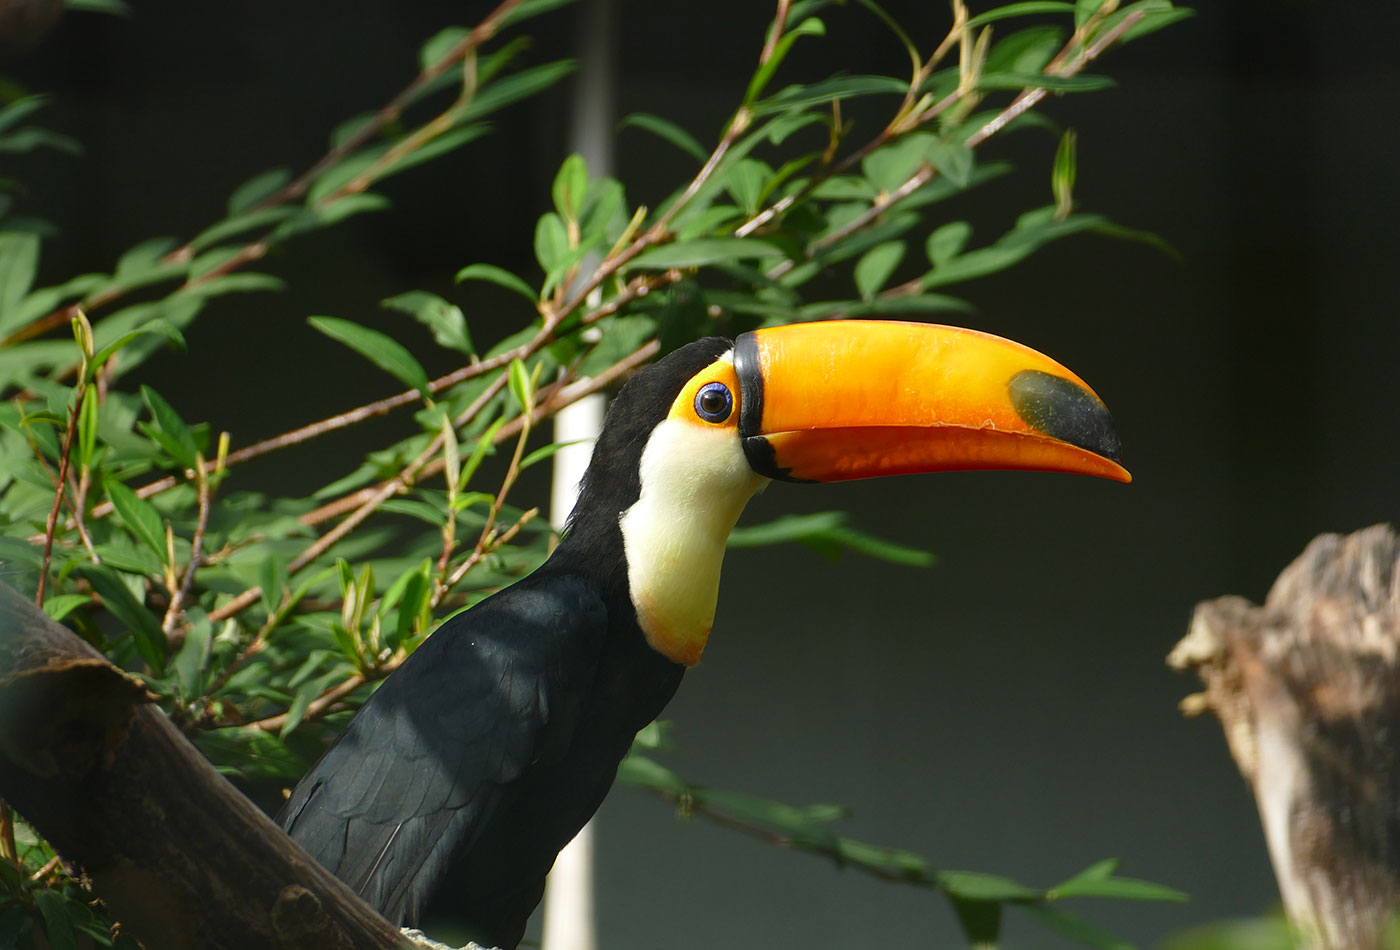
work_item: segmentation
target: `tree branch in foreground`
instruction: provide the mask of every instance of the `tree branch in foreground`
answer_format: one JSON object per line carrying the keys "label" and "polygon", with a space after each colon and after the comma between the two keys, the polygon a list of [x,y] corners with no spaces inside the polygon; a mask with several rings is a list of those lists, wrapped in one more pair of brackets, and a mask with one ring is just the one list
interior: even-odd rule
{"label": "tree branch in foreground", "polygon": [[1281,573],[1261,607],[1236,596],[1199,603],[1189,632],[1167,659],[1174,668],[1195,670],[1206,689],[1181,703],[1188,716],[1209,710],[1219,716],[1233,758],[1253,790],[1286,911],[1307,950],[1381,950],[1400,900],[1400,569],[1400,540],[1388,525],[1377,525],[1347,536],[1328,534],[1314,539],[1299,558]]}
{"label": "tree branch in foreground", "polygon": [[87,882],[115,918],[150,950],[251,947],[366,950],[409,946],[400,932],[315,862],[218,773],[153,704],[144,687],[6,585],[0,584],[0,793],[69,863],[80,867]]}

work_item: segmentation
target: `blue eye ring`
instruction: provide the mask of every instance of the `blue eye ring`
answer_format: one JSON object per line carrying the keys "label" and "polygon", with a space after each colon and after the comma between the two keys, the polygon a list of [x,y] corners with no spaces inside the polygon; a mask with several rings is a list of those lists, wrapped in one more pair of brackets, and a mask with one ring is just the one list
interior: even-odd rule
{"label": "blue eye ring", "polygon": [[733,410],[733,397],[728,387],[719,382],[711,382],[700,388],[695,397],[694,405],[696,413],[701,419],[711,423],[721,423],[729,418]]}

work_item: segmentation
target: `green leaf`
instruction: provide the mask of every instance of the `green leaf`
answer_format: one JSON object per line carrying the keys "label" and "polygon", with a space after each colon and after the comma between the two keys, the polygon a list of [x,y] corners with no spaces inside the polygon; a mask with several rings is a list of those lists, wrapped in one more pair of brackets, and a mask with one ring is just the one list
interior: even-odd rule
{"label": "green leaf", "polygon": [[881,290],[904,257],[906,246],[903,241],[892,241],[877,245],[865,253],[856,264],[854,270],[854,278],[857,289],[863,300],[869,301]]}
{"label": "green leaf", "polygon": [[72,155],[81,155],[81,145],[70,137],[41,128],[33,127],[24,127],[0,137],[0,153],[22,154],[44,147],[66,152]]}
{"label": "green leaf", "polygon": [[570,446],[586,443],[589,439],[582,439],[549,444],[526,455],[521,461],[519,467],[522,471],[541,461],[551,457],[559,451]]}
{"label": "green leaf", "polygon": [[0,323],[9,324],[8,316],[26,295],[32,285],[38,267],[40,240],[38,234],[19,232],[0,233]]}
{"label": "green leaf", "polygon": [[892,192],[918,171],[929,158],[930,151],[938,145],[937,138],[930,133],[916,132],[904,136],[866,156],[862,161],[862,170],[866,177],[884,193]]}
{"label": "green leaf", "polygon": [[1019,90],[1025,88],[1043,88],[1052,92],[1087,92],[1116,87],[1116,82],[1109,77],[1098,75],[1052,76],[1041,73],[990,72],[980,75],[977,84],[979,90]]}
{"label": "green leaf", "polygon": [[1075,21],[1076,27],[1081,27],[1109,0],[1076,0],[1075,7]]}
{"label": "green leaf", "polygon": [[423,291],[410,291],[381,301],[382,306],[411,315],[429,328],[433,333],[435,341],[442,346],[469,355],[475,352],[462,310],[439,296]]}
{"label": "green leaf", "polygon": [[105,364],[112,356],[139,338],[149,335],[157,335],[163,337],[183,349],[186,345],[183,335],[176,327],[162,320],[156,319],[150,321],[139,328],[126,333],[97,350],[89,364],[89,377]]}
{"label": "green leaf", "polygon": [[107,480],[105,484],[106,492],[116,512],[137,538],[164,563],[168,564],[164,522],[160,514],[151,503],[140,497],[128,486],[118,481]]}
{"label": "green leaf", "polygon": [[962,251],[971,235],[972,231],[971,225],[965,221],[958,221],[945,224],[936,229],[927,240],[926,251],[929,261],[936,267],[944,265]]}
{"label": "green leaf", "polygon": [[[1194,10],[1179,8],[1162,9],[1150,9],[1138,23],[1125,32],[1118,42],[1122,44],[1141,38],[1173,24],[1194,16]],[[1156,5],[1152,0],[1146,0],[1142,3],[1132,4],[1120,11],[1120,15],[1128,15],[1136,9]],[[1104,24],[1106,29],[1111,28],[1114,17]],[[1162,5],[1170,8],[1170,3]]]}
{"label": "green leaf", "polygon": [[949,895],[949,899],[969,944],[974,948],[995,948],[1000,935],[1002,912],[1002,904],[996,901],[968,900]]}
{"label": "green leaf", "polygon": [[617,771],[616,780],[621,783],[660,791],[677,798],[685,797],[691,794],[691,789],[676,773],[645,756],[639,755],[633,752],[623,759]]}
{"label": "green leaf", "polygon": [[259,572],[260,597],[263,607],[269,616],[276,613],[281,603],[284,591],[288,584],[288,575],[284,560],[279,554],[274,551],[263,557]]}
{"label": "green leaf", "polygon": [[178,414],[154,389],[144,385],[140,389],[143,400],[152,413],[153,425],[144,430],[178,463],[188,469],[194,469],[198,448],[192,432]]}
{"label": "green leaf", "polygon": [[1065,881],[1047,890],[1046,899],[1061,899],[1079,897],[1115,898],[1156,901],[1184,901],[1188,899],[1187,895],[1173,888],[1137,879],[1113,876],[1119,862],[1115,859],[1107,859],[1094,864]]}
{"label": "green leaf", "polygon": [[390,166],[382,170],[375,178],[376,183],[419,165],[435,159],[487,134],[491,128],[488,123],[475,123],[455,128],[438,135],[399,158]]}
{"label": "green leaf", "polygon": [[77,934],[74,922],[74,914],[69,902],[60,891],[47,888],[41,888],[34,892],[34,897],[43,918],[46,941],[51,950],[77,950]]}
{"label": "green leaf", "polygon": [[158,678],[163,675],[168,646],[165,635],[157,619],[145,606],[136,599],[117,575],[105,565],[85,564],[78,570],[87,579],[106,607],[130,633],[138,653]]}
{"label": "green leaf", "polygon": [[750,106],[763,91],[786,57],[792,46],[799,37],[805,35],[825,36],[825,24],[814,16],[802,21],[783,35],[773,47],[772,55],[758,67],[749,84],[743,102],[745,106]]}
{"label": "green leaf", "polygon": [[328,316],[313,316],[307,321],[316,329],[359,353],[409,387],[417,389],[425,399],[432,398],[428,388],[429,381],[425,370],[407,349],[387,335],[350,321]]}
{"label": "green leaf", "polygon": [[527,69],[498,80],[480,90],[462,116],[463,120],[476,119],[550,87],[573,71],[576,65],[575,60],[561,60]]}
{"label": "green leaf", "polygon": [[748,259],[781,255],[780,250],[772,245],[756,239],[722,238],[700,238],[655,247],[638,255],[629,266],[637,268],[660,269],[695,267],[733,259]]}
{"label": "green leaf", "polygon": [[48,597],[43,604],[43,611],[55,621],[60,621],[75,609],[88,603],[89,599],[86,595],[74,594],[60,594]]}
{"label": "green leaf", "polygon": [[808,108],[835,100],[882,94],[891,95],[904,95],[909,85],[902,80],[884,76],[859,75],[838,77],[806,85],[795,85],[787,87],[770,97],[754,104],[752,111],[757,116],[771,113]]}
{"label": "green leaf", "polygon": [[[805,305],[799,309],[798,316],[803,320],[840,318],[851,319],[869,316],[881,316],[917,313],[970,313],[976,309],[963,299],[941,294],[901,293],[897,295],[876,298],[868,302],[844,301],[821,302]],[[791,314],[783,314],[783,319],[778,322],[791,322]]]}
{"label": "green leaf", "polygon": [[436,33],[420,47],[418,61],[421,69],[426,69],[437,64],[441,60],[460,42],[470,34],[470,30],[461,26],[449,26]]}
{"label": "green leaf", "polygon": [[19,98],[0,109],[0,133],[16,126],[19,122],[44,106],[50,101],[50,97],[43,95],[30,95]]}
{"label": "green leaf", "polygon": [[765,185],[773,175],[773,170],[767,163],[754,159],[744,159],[731,167],[724,177],[724,186],[747,215],[752,215],[758,211],[760,202],[765,190]]}
{"label": "green leaf", "polygon": [[979,872],[955,871],[939,871],[934,874],[938,886],[951,896],[965,900],[984,901],[1029,900],[1040,899],[1042,892],[1022,885],[1007,877]]}
{"label": "green leaf", "polygon": [[413,633],[415,619],[423,613],[428,604],[431,588],[428,573],[431,567],[431,562],[425,562],[420,568],[412,573],[404,587],[396,616],[395,631],[397,640],[401,641]]}
{"label": "green leaf", "polygon": [[985,72],[1040,73],[1064,44],[1065,31],[1057,26],[1032,26],[1015,32],[995,43],[988,54],[984,66]]}
{"label": "green leaf", "polygon": [[235,189],[228,199],[227,206],[229,218],[235,218],[249,211],[256,205],[275,193],[292,180],[292,174],[290,169],[279,167],[258,174]]}
{"label": "green leaf", "polygon": [[211,655],[212,626],[205,617],[191,623],[184,640],[171,663],[184,696],[189,697],[199,696],[202,691],[203,675]]}
{"label": "green leaf", "polygon": [[526,0],[511,9],[504,19],[503,24],[513,25],[533,17],[537,16],[573,2],[573,0]]}
{"label": "green leaf", "polygon": [[927,152],[927,159],[938,172],[960,188],[965,188],[970,184],[975,160],[973,150],[962,143],[948,142],[940,142],[930,147]]}
{"label": "green leaf", "polygon": [[588,172],[586,162],[581,155],[575,153],[568,156],[561,165],[552,186],[552,196],[555,207],[563,220],[577,222],[580,218],[588,186]]}
{"label": "green leaf", "polygon": [[78,463],[81,469],[90,468],[96,455],[97,435],[99,424],[99,401],[96,387],[88,387],[84,389],[78,417]]}
{"label": "green leaf", "polygon": [[555,271],[558,266],[567,259],[571,251],[567,226],[558,214],[544,213],[537,222],[534,240],[534,251],[541,268],[547,275]]}
{"label": "green leaf", "polygon": [[737,527],[732,529],[727,543],[730,548],[757,547],[803,540],[814,535],[819,535],[841,526],[846,518],[842,512],[819,512],[808,514],[783,516],[773,521],[758,525]]}
{"label": "green leaf", "polygon": [[820,820],[804,809],[749,794],[708,789],[695,790],[695,796],[708,808],[745,823],[767,829],[789,839],[796,845],[816,850],[834,857],[838,854],[838,840],[825,821]]}
{"label": "green leaf", "polygon": [[1049,0],[1042,0],[1042,2],[1019,2],[996,8],[971,18],[966,25],[970,30],[992,22],[1006,18],[1047,13],[1067,13],[1075,11],[1075,4],[1064,2],[1049,2]]}
{"label": "green leaf", "polygon": [[[1014,905],[1022,912],[1036,920],[1043,926],[1086,947],[1102,950],[1135,950],[1133,945],[1110,935],[1082,920],[1057,908],[1052,908],[1040,903],[1018,903]],[[1241,946],[1234,950],[1242,950]]]}
{"label": "green leaf", "polygon": [[1073,208],[1073,190],[1075,182],[1077,165],[1076,148],[1077,135],[1073,129],[1067,129],[1062,136],[1056,153],[1052,169],[1052,191],[1056,206],[1055,217],[1062,219],[1068,216]]}
{"label": "green leaf", "polygon": [[132,8],[123,0],[65,0],[65,4],[68,9],[105,13],[111,15],[124,16],[130,16]]}
{"label": "green leaf", "polygon": [[277,224],[296,213],[296,209],[285,205],[231,216],[200,233],[190,242],[193,250],[202,251],[226,239],[252,230],[265,228]]}
{"label": "green leaf", "polygon": [[504,269],[490,264],[479,263],[466,266],[457,272],[454,280],[459,283],[466,280],[478,280],[493,283],[520,294],[532,303],[537,301],[536,292],[523,279]]}
{"label": "green leaf", "polygon": [[708,160],[708,153],[695,138],[675,123],[657,116],[644,113],[633,113],[622,120],[619,124],[619,130],[630,126],[640,128],[650,132],[689,154],[702,164]]}
{"label": "green leaf", "polygon": [[534,397],[533,387],[530,375],[523,362],[519,359],[513,359],[509,365],[508,376],[508,386],[522,412],[528,414],[532,409],[534,402]]}

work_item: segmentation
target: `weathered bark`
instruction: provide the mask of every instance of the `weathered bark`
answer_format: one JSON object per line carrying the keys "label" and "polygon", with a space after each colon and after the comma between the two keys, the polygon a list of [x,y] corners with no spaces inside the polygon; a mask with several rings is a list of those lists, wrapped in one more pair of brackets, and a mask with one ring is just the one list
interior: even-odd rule
{"label": "weathered bark", "polygon": [[153,704],[144,688],[4,584],[0,584],[0,796],[37,828],[67,862],[76,865],[116,919],[151,950],[195,948],[315,948],[321,950],[407,947],[402,934],[314,861],[220,775]]}
{"label": "weathered bark", "polygon": [[1400,903],[1400,561],[1400,540],[1387,525],[1378,525],[1348,536],[1320,535],[1278,578],[1261,608],[1235,596],[1199,603],[1189,632],[1168,657],[1173,668],[1196,670],[1206,689],[1182,702],[1188,715],[1212,710],[1222,723],[1232,756],[1254,792],[1286,911],[1309,947],[1325,950],[1367,950],[1382,947],[1381,931]]}

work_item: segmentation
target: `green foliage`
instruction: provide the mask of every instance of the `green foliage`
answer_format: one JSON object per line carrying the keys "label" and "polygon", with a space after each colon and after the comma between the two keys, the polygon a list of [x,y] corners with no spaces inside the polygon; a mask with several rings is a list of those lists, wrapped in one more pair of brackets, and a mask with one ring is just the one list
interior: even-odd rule
{"label": "green foliage", "polygon": [[1157,901],[1183,901],[1187,896],[1169,887],[1116,876],[1117,860],[1101,861],[1050,888],[1034,888],[1000,875],[937,869],[921,856],[906,851],[881,847],[838,835],[831,825],[849,814],[844,807],[825,804],[794,806],[747,794],[713,789],[690,784],[646,754],[657,745],[654,739],[640,737],[617,774],[619,782],[642,788],[676,805],[682,818],[702,817],[782,846],[827,858],[843,868],[854,868],[884,880],[941,893],[950,903],[969,943],[975,947],[997,945],[1004,905],[1026,914],[1045,926],[1088,947],[1118,950],[1129,947],[1059,906],[1062,900],[1091,897]]}
{"label": "green foliage", "polygon": [[[1023,86],[1058,93],[1095,91],[1110,81],[1079,73],[1093,56],[1186,15],[1167,3],[1014,3],[961,21],[930,58],[872,1],[859,4],[890,27],[910,57],[887,74],[792,79],[786,58],[794,45],[823,42],[822,2],[800,2],[773,24],[742,98],[712,146],[665,118],[634,114],[622,126],[661,138],[694,158],[699,169],[653,209],[633,205],[622,182],[594,173],[578,155],[564,159],[533,237],[538,270],[519,275],[489,262],[464,262],[455,279],[491,282],[518,295],[519,331],[486,347],[458,302],[408,287],[381,304],[422,323],[460,368],[432,380],[421,355],[382,332],[336,317],[309,317],[314,328],[367,359],[404,390],[310,427],[290,418],[283,438],[238,447],[211,425],[191,422],[152,386],[124,387],[121,378],[163,346],[184,346],[183,332],[218,295],[278,292],[280,279],[247,269],[279,246],[389,204],[374,188],[382,179],[489,139],[485,118],[561,81],[572,63],[525,64],[526,39],[497,34],[562,2],[528,0],[489,28],[447,27],[421,47],[419,76],[405,100],[435,115],[422,122],[385,109],[348,118],[332,131],[327,156],[302,175],[281,167],[255,173],[227,197],[227,214],[187,240],[157,237],[134,246],[105,272],[35,287],[49,225],[16,212],[9,185],[0,200],[0,572],[145,685],[224,774],[293,783],[354,709],[446,617],[533,569],[547,555],[551,532],[510,494],[520,471],[548,459],[559,445],[529,445],[541,417],[664,351],[702,335],[805,320],[968,311],[965,300],[932,291],[1003,272],[1048,243],[1084,233],[1152,240],[1073,207],[1074,137],[1065,137],[1051,172],[1055,205],[1026,212],[1007,233],[975,241],[973,225],[944,213],[941,201],[986,187],[1011,171],[976,154],[985,138],[1034,126],[1008,111]],[[1059,906],[1068,898],[1179,899],[1176,891],[1116,875],[1113,862],[1100,863],[1048,889],[993,875],[939,870],[919,856],[843,838],[831,826],[845,811],[832,805],[797,807],[692,785],[640,753],[625,762],[620,777],[675,801],[685,814],[707,815],[880,877],[937,892],[949,900],[973,945],[994,946],[1007,907],[1089,947],[1121,946]],[[121,946],[75,884],[53,867],[31,880],[53,853],[21,824],[19,865],[0,859],[0,945],[72,946],[80,933],[102,946]],[[406,405],[400,436],[308,496],[271,498],[246,490],[237,465],[273,450],[302,451],[318,434]],[[859,533],[837,512],[821,512],[735,530],[734,547],[797,542],[829,558],[851,551],[901,565],[929,567],[934,556]],[[50,151],[66,162],[77,144],[31,123],[45,100],[28,96],[0,106],[0,152]],[[887,123],[866,140],[840,119],[840,104],[859,97],[887,111]],[[126,10],[117,0],[84,0],[87,9]],[[652,749],[660,742],[656,728],[638,737]],[[1053,16],[1018,29],[1009,20]],[[846,288],[831,299],[832,275]]]}

